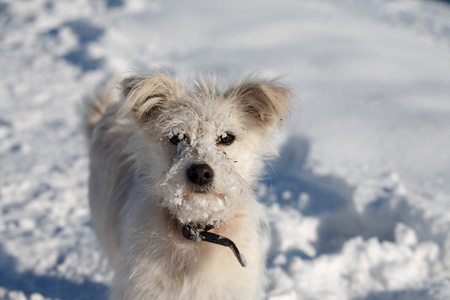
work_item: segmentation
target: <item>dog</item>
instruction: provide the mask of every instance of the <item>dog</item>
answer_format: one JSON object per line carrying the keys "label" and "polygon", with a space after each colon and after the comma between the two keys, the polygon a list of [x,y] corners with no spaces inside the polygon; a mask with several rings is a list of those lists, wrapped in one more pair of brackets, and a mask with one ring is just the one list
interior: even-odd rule
{"label": "dog", "polygon": [[276,155],[276,149],[267,141],[270,131],[287,117],[291,92],[276,80],[268,80],[249,77],[233,84],[225,91],[220,88],[213,76],[199,76],[189,84],[181,81],[166,72],[136,72],[124,78],[84,105],[84,124],[89,142],[90,154],[89,202],[93,228],[114,273],[109,299],[259,299],[263,296],[265,281],[265,259],[261,243],[265,230],[265,216],[261,205],[256,199],[253,189],[266,159]]}

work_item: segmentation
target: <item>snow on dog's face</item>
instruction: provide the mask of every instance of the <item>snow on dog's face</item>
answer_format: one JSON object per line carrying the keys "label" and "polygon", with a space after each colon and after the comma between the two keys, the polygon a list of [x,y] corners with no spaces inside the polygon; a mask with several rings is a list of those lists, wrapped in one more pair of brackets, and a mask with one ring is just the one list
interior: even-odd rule
{"label": "snow on dog's face", "polygon": [[190,89],[186,89],[165,74],[135,76],[125,79],[122,84],[126,107],[131,109],[145,141],[136,150],[140,166],[145,166],[152,192],[157,194],[161,204],[181,223],[212,225],[217,226],[231,218],[245,202],[262,164],[262,156],[270,152],[270,147],[262,142],[269,132],[286,115],[289,98],[289,92],[274,82],[249,79],[223,93],[217,89],[212,79],[199,78]]}

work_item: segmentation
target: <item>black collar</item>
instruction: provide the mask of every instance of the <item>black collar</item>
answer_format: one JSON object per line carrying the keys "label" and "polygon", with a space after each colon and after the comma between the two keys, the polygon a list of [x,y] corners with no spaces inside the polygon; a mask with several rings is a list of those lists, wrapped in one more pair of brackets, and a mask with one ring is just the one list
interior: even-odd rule
{"label": "black collar", "polygon": [[225,237],[208,231],[214,228],[212,225],[208,225],[201,228],[197,228],[191,225],[187,224],[183,224],[179,223],[179,228],[184,237],[187,239],[198,242],[199,241],[203,241],[225,246],[230,248],[235,256],[242,267],[246,267],[246,260],[243,254],[240,253],[237,247],[234,242],[229,239]]}

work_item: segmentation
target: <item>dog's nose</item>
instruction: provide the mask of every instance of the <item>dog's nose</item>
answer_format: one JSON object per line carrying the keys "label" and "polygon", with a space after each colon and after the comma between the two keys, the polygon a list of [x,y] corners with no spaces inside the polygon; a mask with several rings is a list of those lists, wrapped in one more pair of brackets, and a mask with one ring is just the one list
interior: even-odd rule
{"label": "dog's nose", "polygon": [[195,164],[190,167],[187,172],[188,177],[191,182],[198,185],[205,185],[211,182],[214,176],[214,172],[212,168],[207,164],[203,163],[204,164]]}

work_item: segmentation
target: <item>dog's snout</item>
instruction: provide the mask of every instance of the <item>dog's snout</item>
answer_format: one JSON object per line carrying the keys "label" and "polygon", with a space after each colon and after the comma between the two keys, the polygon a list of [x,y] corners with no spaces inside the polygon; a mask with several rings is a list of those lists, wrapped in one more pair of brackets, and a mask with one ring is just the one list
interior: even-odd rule
{"label": "dog's snout", "polygon": [[195,164],[190,167],[187,172],[188,177],[191,182],[195,184],[203,186],[211,182],[214,176],[214,172],[212,168],[207,164],[203,163],[204,164]]}

